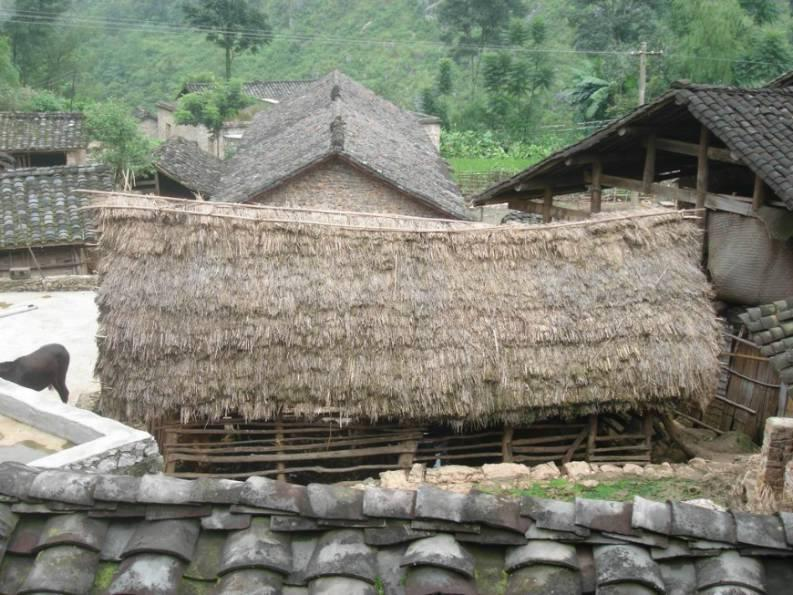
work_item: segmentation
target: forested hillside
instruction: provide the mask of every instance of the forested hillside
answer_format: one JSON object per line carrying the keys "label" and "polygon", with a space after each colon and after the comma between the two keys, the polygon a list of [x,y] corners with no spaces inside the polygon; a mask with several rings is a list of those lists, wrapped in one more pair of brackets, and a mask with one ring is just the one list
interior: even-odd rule
{"label": "forested hillside", "polygon": [[[405,107],[441,115],[448,129],[478,131],[477,135],[456,138],[459,151],[486,154],[490,145],[501,147],[529,139],[539,144],[556,146],[637,105],[638,57],[635,53],[644,41],[652,54],[647,57],[648,98],[663,91],[672,80],[683,78],[698,82],[754,85],[793,67],[791,4],[788,0],[248,0],[266,14],[271,34],[257,36],[267,42],[255,53],[243,52],[233,58],[233,77],[240,80],[315,78],[335,67]],[[224,76],[224,51],[189,26],[180,0],[0,0],[0,108],[45,109],[66,105],[78,108],[92,101],[114,99],[131,107],[152,107],[159,100],[172,98],[185,80]],[[188,0],[194,6],[208,0]],[[257,39],[255,29],[245,34]]]}

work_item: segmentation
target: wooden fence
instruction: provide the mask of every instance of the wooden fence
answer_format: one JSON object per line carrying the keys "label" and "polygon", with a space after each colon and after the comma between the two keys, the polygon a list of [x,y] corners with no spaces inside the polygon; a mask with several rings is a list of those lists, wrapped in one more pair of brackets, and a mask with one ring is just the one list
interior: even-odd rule
{"label": "wooden fence", "polygon": [[415,463],[434,465],[459,464],[477,465],[502,461],[530,464],[584,460],[596,462],[649,462],[653,429],[649,416],[642,418],[612,414],[601,414],[570,421],[550,420],[522,427],[497,427],[469,433],[456,433],[446,427],[406,426],[395,424],[339,424],[337,420],[323,420],[309,423],[291,418],[270,422],[251,422],[240,419],[225,419],[217,423],[197,424],[165,423],[154,429],[164,455],[167,473],[181,477],[209,477],[242,478],[254,475],[288,478],[293,481],[359,479],[392,469],[408,469]]}

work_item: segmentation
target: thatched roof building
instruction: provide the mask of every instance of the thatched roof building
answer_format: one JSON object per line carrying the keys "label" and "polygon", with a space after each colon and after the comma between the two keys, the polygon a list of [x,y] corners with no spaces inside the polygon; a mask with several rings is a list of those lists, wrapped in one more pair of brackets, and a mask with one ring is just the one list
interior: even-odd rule
{"label": "thatched roof building", "polygon": [[662,211],[648,215],[544,226],[503,226],[370,214],[355,214],[99,194],[95,206],[101,227],[100,350],[98,366],[106,403],[118,414],[152,418],[173,410],[184,419],[215,419],[232,412],[250,419],[266,419],[286,411],[307,417],[332,411],[337,416],[374,419],[392,418],[473,423],[530,421],[535,416],[663,407],[685,401],[708,401],[718,373],[718,331],[707,282],[699,267],[700,232],[687,213]]}

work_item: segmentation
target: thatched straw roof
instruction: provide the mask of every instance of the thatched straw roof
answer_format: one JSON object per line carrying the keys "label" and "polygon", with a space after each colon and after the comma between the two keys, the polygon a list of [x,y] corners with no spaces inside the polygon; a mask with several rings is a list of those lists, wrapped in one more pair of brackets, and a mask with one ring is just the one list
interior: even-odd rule
{"label": "thatched straw roof", "polygon": [[105,391],[104,400],[118,414],[151,418],[170,410],[180,410],[184,419],[217,418],[232,411],[250,418],[269,418],[284,410],[307,416],[332,411],[341,416],[472,422],[531,420],[532,416],[633,408],[658,408],[685,400],[707,402],[718,376],[718,330],[705,277],[699,268],[701,233],[688,214],[668,211],[572,224],[491,227],[482,224],[380,215],[349,214],[105,194],[94,199],[101,234],[101,286],[98,296],[102,334],[98,370]]}

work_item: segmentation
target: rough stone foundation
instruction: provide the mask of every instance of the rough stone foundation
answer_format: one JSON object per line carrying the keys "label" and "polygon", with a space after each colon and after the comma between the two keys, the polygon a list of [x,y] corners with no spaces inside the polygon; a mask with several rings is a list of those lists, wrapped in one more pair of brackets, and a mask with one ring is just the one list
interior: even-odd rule
{"label": "rough stone foundation", "polygon": [[[790,470],[793,459],[793,418],[772,417],[767,419],[766,423],[757,479],[758,483],[758,491],[762,492],[767,490],[780,502],[787,500],[793,500],[793,478],[786,478],[786,467]],[[792,475],[788,470],[787,476]]]}

